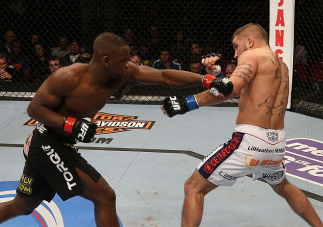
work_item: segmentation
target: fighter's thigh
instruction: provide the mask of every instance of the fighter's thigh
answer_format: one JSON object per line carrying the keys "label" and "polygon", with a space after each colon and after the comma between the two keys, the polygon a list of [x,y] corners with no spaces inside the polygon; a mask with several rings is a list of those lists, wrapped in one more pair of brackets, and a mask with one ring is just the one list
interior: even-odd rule
{"label": "fighter's thigh", "polygon": [[60,144],[50,143],[50,140],[46,146],[42,146],[42,148],[35,148],[32,152],[39,152],[35,154],[29,154],[28,159],[32,165],[42,176],[51,187],[62,199],[64,201],[72,197],[80,194],[84,192],[82,184],[75,169],[76,161],[80,156],[74,148]]}
{"label": "fighter's thigh", "polygon": [[240,149],[241,144],[243,144],[244,138],[244,133],[234,132],[231,137],[226,142],[221,144],[202,160],[202,161],[197,167],[198,171],[204,178],[218,186],[232,186],[236,182],[237,178],[249,174],[250,170],[246,166],[244,162],[244,158],[243,149]]}
{"label": "fighter's thigh", "polygon": [[76,170],[81,181],[84,189],[84,193],[80,194],[80,196],[93,202],[99,202],[104,198],[115,197],[115,195],[114,191],[105,180],[102,176],[101,176],[97,182],[95,181],[88,175],[81,170],[77,168],[76,169]]}

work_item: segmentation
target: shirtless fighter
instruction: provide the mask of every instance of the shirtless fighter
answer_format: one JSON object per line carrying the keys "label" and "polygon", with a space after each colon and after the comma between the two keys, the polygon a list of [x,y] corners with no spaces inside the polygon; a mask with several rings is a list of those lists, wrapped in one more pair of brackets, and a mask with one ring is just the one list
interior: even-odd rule
{"label": "shirtless fighter", "polygon": [[[236,31],[231,38],[235,52],[235,57],[238,61],[237,67],[230,78],[215,78],[211,75],[206,75],[203,79],[203,85],[211,90],[186,97],[167,97],[164,101],[164,113],[170,117],[196,109],[202,106],[217,104],[232,98],[240,96],[239,103],[239,111],[236,123],[236,127],[230,139],[218,147],[201,162],[191,177],[186,181],[184,189],[185,197],[182,214],[182,227],[193,226],[199,226],[202,218],[204,197],[207,193],[219,186],[232,186],[238,178],[252,173],[254,179],[263,178],[273,189],[277,193],[284,198],[296,213],[312,226],[323,226],[322,222],[303,192],[294,186],[286,179],[284,162],[285,146],[286,141],[284,127],[284,118],[288,101],[289,85],[288,68],[275,54],[269,47],[267,32],[258,24],[247,24]],[[201,60],[207,68],[208,73],[212,72],[212,67],[219,58],[212,57]],[[180,102],[181,109],[172,107],[174,102]],[[256,149],[247,149],[251,145]]]}
{"label": "shirtless fighter", "polygon": [[74,146],[76,140],[83,142],[90,142],[96,131],[97,125],[89,121],[93,118],[99,110],[103,108],[110,96],[123,84],[128,80],[152,84],[158,84],[173,87],[184,87],[201,85],[202,76],[191,72],[172,70],[158,70],[144,66],[138,67],[128,61],[130,53],[127,43],[120,37],[111,33],[103,33],[96,38],[93,45],[94,51],[92,61],[88,64],[76,63],[70,66],[61,68],[56,71],[41,85],[33,99],[30,103],[27,111],[30,116],[41,123],[29,134],[24,147],[24,154],[26,161],[21,180],[18,187],[16,197],[11,201],[0,204],[0,223],[20,215],[30,214],[43,200],[51,201],[56,192],[64,201],[74,196],[79,195],[93,202],[95,209],[95,218],[97,226],[119,226],[115,206],[115,192],[94,168],[79,154]]}

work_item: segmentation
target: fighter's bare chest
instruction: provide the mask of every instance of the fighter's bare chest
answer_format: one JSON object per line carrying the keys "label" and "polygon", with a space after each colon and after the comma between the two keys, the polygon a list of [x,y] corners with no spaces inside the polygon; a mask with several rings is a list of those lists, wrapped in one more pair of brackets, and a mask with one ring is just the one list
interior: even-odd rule
{"label": "fighter's bare chest", "polygon": [[114,88],[109,88],[105,87],[100,89],[97,89],[89,87],[80,87],[73,91],[70,95],[65,98],[64,103],[66,111],[75,116],[76,117],[86,117],[95,115],[98,111],[102,109],[107,102],[110,97],[116,89]]}

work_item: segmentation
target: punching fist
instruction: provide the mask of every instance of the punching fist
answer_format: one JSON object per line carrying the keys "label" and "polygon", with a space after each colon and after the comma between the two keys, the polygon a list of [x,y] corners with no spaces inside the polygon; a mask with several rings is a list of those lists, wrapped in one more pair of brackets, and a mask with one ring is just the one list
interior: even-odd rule
{"label": "punching fist", "polygon": [[189,111],[199,108],[196,99],[194,95],[192,95],[185,97],[180,96],[176,95],[177,96],[167,97],[163,102],[163,108],[164,112],[166,112],[169,117],[172,117],[179,114],[184,114]]}
{"label": "punching fist", "polygon": [[68,133],[73,134],[76,139],[77,140],[81,142],[88,143],[89,143],[96,133],[97,126],[96,124],[91,122],[89,118],[83,119],[78,119],[70,117],[66,117],[68,118],[65,118],[64,127],[64,131]]}
{"label": "punching fist", "polygon": [[203,55],[202,58],[202,64],[206,67],[206,71],[210,74],[216,77],[223,77],[223,75],[221,71],[221,67],[218,62],[222,57],[222,55],[220,54],[211,53],[213,54]]}

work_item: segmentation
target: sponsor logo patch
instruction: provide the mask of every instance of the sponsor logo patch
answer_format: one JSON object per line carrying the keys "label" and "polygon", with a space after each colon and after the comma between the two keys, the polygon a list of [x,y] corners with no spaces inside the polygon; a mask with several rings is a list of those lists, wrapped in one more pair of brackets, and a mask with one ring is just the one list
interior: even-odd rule
{"label": "sponsor logo patch", "polygon": [[36,128],[37,128],[38,131],[42,134],[47,130],[43,124],[38,124]]}
{"label": "sponsor logo patch", "polygon": [[71,172],[69,172],[68,168],[64,166],[64,162],[61,160],[60,156],[56,153],[54,149],[50,148],[52,147],[48,145],[49,146],[42,146],[43,151],[48,155],[50,160],[57,168],[62,174],[66,182],[68,189],[71,191],[73,187],[77,185],[75,181],[74,183],[74,178]]}
{"label": "sponsor logo patch", "polygon": [[265,173],[263,173],[263,178],[265,178],[271,181],[277,181],[281,179],[284,175],[284,172],[283,171],[279,171],[273,174]]}
{"label": "sponsor logo patch", "polygon": [[267,132],[266,134],[269,141],[272,142],[277,142],[278,140],[278,133],[276,132]]}
{"label": "sponsor logo patch", "polygon": [[33,136],[33,130],[28,136],[25,142],[23,152],[24,150],[24,154],[28,157],[29,148],[31,141],[31,140]]}
{"label": "sponsor logo patch", "polygon": [[254,146],[248,146],[248,150],[259,152],[268,153],[281,153],[285,152],[285,148],[277,148],[273,149],[265,148],[261,148]]}
{"label": "sponsor logo patch", "polygon": [[239,146],[242,140],[243,134],[235,132],[232,136],[232,139],[230,140],[226,143],[216,149],[220,149],[215,153],[212,152],[212,155],[208,155],[203,161],[204,164],[203,164],[199,170],[199,171],[203,177],[207,179],[215,169],[229,157],[230,157]]}
{"label": "sponsor logo patch", "polygon": [[219,174],[222,178],[229,180],[235,180],[239,177],[235,177],[228,174],[222,171],[220,171]]}
{"label": "sponsor logo patch", "polygon": [[204,166],[204,171],[207,173],[212,173],[213,171],[213,165],[209,162],[207,162]]}
{"label": "sponsor logo patch", "polygon": [[21,178],[18,186],[18,190],[25,194],[31,195],[32,193],[32,184],[34,180],[33,178],[28,176],[24,174],[23,174]]}
{"label": "sponsor logo patch", "polygon": [[264,167],[264,166],[268,167],[269,166],[276,166],[281,164],[283,160],[284,159],[277,160],[273,160],[269,159],[265,160],[258,160],[260,159],[253,155],[246,155],[245,158],[245,163],[247,167],[251,170],[255,167],[260,166]]}

